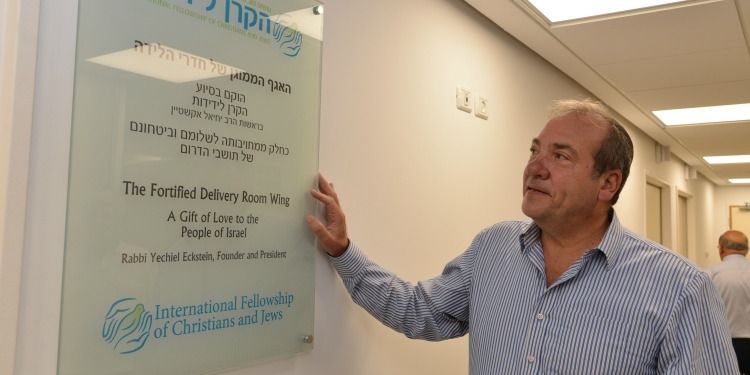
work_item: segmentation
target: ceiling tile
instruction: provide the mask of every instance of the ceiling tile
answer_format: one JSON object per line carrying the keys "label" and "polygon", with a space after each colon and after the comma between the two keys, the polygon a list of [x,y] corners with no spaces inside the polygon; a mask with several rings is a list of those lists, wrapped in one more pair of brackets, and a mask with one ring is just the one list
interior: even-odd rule
{"label": "ceiling tile", "polygon": [[722,165],[712,165],[712,169],[721,176],[725,176],[727,179],[732,178],[750,178],[750,164],[724,164]]}
{"label": "ceiling tile", "polygon": [[[674,137],[701,157],[706,156],[746,154],[750,154],[750,122],[734,122],[732,123],[668,127],[667,132]],[[711,139],[715,139],[715,142],[705,142]]]}
{"label": "ceiling tile", "polygon": [[640,107],[649,112],[656,110],[712,106],[731,104],[735,104],[750,103],[750,80],[741,80],[737,81],[707,84],[662,88],[650,90],[629,92],[628,94]]}
{"label": "ceiling tile", "polygon": [[622,90],[630,92],[635,91],[725,82],[750,79],[750,57],[747,46],[739,48],[725,49],[652,59],[595,66],[595,69]]}
{"label": "ceiling tile", "polygon": [[745,47],[745,40],[733,0],[682,5],[676,7],[658,10],[552,27],[551,32],[581,58],[594,65],[650,59],[668,56],[684,55],[703,51]]}

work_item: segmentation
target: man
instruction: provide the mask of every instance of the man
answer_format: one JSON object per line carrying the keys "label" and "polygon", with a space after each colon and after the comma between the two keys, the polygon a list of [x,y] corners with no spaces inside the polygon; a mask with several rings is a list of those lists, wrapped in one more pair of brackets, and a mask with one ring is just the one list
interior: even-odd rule
{"label": "man", "polygon": [[326,206],[326,226],[311,215],[307,219],[354,300],[384,324],[414,339],[441,340],[469,334],[470,374],[737,374],[737,366],[720,297],[706,273],[671,251],[646,240],[620,225],[613,207],[628,176],[634,148],[628,133],[612,118],[602,104],[591,100],[559,101],[551,109],[548,123],[531,143],[530,156],[524,172],[522,210],[531,220],[497,223],[478,234],[466,251],[447,264],[441,276],[412,285],[372,262],[347,236],[345,217],[332,184],[321,176],[318,190],[310,193]]}
{"label": "man", "polygon": [[729,325],[732,341],[739,364],[740,372],[744,374],[750,374],[750,263],[746,258],[748,250],[748,238],[742,231],[730,230],[720,236],[718,247],[721,262],[707,269],[708,274],[716,285],[726,306]]}

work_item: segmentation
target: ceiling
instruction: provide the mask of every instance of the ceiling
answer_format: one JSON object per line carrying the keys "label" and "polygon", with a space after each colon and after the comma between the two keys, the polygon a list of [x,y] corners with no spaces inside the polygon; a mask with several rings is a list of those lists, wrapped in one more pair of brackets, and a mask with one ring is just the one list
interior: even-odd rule
{"label": "ceiling", "polygon": [[750,178],[750,164],[709,165],[701,157],[706,156],[750,154],[750,121],[666,127],[651,113],[656,110],[750,103],[750,0],[729,0],[691,1],[575,21],[563,22],[551,25],[524,0],[464,0],[499,26],[571,77],[629,121],[664,146],[668,146],[672,154],[718,185],[730,185],[728,178]]}

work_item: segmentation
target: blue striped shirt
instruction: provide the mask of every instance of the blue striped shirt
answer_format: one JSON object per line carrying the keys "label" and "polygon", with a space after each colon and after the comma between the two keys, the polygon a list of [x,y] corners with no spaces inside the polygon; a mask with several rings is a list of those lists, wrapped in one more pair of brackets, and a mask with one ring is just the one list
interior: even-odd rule
{"label": "blue striped shirt", "polygon": [[731,343],[723,303],[706,273],[682,257],[623,228],[614,214],[612,221],[598,247],[587,251],[552,286],[547,287],[539,227],[530,221],[513,221],[499,223],[480,232],[466,251],[447,264],[441,276],[412,285],[372,262],[352,242],[342,257],[330,258],[354,301],[387,326],[403,333],[408,337],[435,341],[469,334],[470,374],[738,374],[738,366]]}

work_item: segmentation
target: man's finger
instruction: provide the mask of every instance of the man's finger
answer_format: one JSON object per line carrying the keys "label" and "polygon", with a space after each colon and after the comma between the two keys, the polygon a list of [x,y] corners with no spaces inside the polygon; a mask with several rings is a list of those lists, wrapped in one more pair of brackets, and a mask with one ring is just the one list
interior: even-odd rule
{"label": "man's finger", "polygon": [[332,197],[319,191],[313,189],[310,192],[313,197],[325,205],[328,206],[328,205],[336,203],[335,199]]}
{"label": "man's finger", "polygon": [[324,194],[330,196],[335,203],[339,204],[339,202],[336,191],[334,189],[333,184],[328,181],[322,174],[319,174],[319,191]]}
{"label": "man's finger", "polygon": [[311,229],[316,235],[320,235],[321,232],[325,231],[325,228],[321,222],[317,218],[312,215],[308,215],[306,218],[306,221],[308,225]]}

